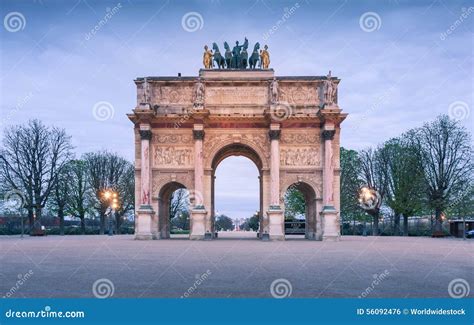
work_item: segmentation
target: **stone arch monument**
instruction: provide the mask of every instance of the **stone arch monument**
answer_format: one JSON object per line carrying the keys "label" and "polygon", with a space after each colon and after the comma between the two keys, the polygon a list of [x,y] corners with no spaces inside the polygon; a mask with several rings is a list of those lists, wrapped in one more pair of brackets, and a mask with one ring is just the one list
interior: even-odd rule
{"label": "stone arch monument", "polygon": [[179,187],[188,189],[192,198],[190,239],[214,238],[214,173],[219,163],[228,156],[242,155],[253,161],[259,170],[260,192],[260,239],[283,240],[285,236],[283,195],[288,188],[295,187],[304,194],[307,204],[307,227],[306,238],[317,240],[338,240],[340,236],[339,218],[340,194],[339,181],[340,177],[339,154],[340,125],[347,115],[341,111],[337,103],[337,86],[341,80],[333,76],[275,77],[273,69],[249,70],[221,70],[201,69],[198,77],[158,77],[136,78],[137,105],[129,117],[134,124],[135,140],[136,196],[136,216],[135,239],[157,239],[169,237],[169,218],[167,211],[170,193]]}

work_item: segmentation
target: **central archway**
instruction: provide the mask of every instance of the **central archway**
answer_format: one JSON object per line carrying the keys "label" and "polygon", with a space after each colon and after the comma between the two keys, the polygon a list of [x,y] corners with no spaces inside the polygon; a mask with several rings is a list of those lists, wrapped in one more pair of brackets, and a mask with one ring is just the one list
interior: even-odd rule
{"label": "central archway", "polygon": [[239,143],[233,143],[235,144],[230,144],[223,147],[214,155],[211,165],[211,216],[211,227],[213,236],[216,237],[215,224],[216,219],[215,192],[215,188],[216,170],[220,163],[225,159],[232,156],[242,156],[247,158],[254,163],[258,171],[259,187],[259,197],[258,218],[260,227],[258,233],[262,233],[263,223],[263,173],[263,165],[262,160],[256,151],[247,145]]}

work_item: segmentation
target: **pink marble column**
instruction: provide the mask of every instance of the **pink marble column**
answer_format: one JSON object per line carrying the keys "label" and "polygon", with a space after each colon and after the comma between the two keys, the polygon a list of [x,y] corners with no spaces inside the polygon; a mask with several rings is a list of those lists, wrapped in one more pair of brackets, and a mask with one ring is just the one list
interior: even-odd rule
{"label": "pink marble column", "polygon": [[[203,147],[204,131],[202,125],[195,125],[193,132],[194,142],[194,164],[195,186],[194,191],[196,192],[195,196],[197,200],[203,199],[204,195],[203,182],[204,173],[203,162]],[[196,201],[195,204],[197,206],[203,206],[204,202],[200,202]]]}
{"label": "pink marble column", "polygon": [[141,209],[151,207],[150,187],[151,181],[150,164],[151,166],[150,157],[150,142],[152,135],[151,129],[149,124],[140,124],[141,149],[141,182],[140,203]]}
{"label": "pink marble column", "polygon": [[280,208],[280,200],[279,196],[280,186],[280,151],[279,144],[280,136],[281,132],[279,128],[279,125],[275,126],[272,125],[269,134],[270,139],[271,143],[271,151],[270,174],[270,208]]}
{"label": "pink marble column", "polygon": [[323,179],[323,209],[326,209],[330,207],[334,208],[334,187],[333,189],[334,181],[334,169],[333,158],[332,141],[334,137],[335,130],[323,130],[322,135],[324,142],[324,156]]}

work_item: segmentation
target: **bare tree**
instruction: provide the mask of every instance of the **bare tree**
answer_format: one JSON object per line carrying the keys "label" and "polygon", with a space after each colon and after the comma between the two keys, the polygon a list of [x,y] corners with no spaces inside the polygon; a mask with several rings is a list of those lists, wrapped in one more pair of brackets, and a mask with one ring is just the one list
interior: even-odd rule
{"label": "bare tree", "polygon": [[81,160],[73,160],[68,163],[70,187],[68,193],[67,212],[73,216],[80,219],[81,225],[81,233],[85,235],[85,216],[90,211],[91,195],[90,185],[88,179],[88,175],[85,161]]}
{"label": "bare tree", "polygon": [[2,179],[11,190],[21,191],[24,195],[25,206],[28,212],[30,231],[37,229],[41,226],[42,211],[56,183],[58,173],[67,161],[72,148],[69,137],[63,129],[46,127],[38,120],[31,120],[25,125],[20,125],[11,127],[5,131],[3,141],[4,147],[0,152],[1,169]]}
{"label": "bare tree", "polygon": [[135,202],[135,168],[133,164],[129,162],[127,162],[124,173],[120,177],[117,189],[120,200],[120,204],[115,214],[116,222],[116,233],[119,234],[121,233],[121,224],[122,226],[124,216],[129,212],[134,210]]}
{"label": "bare tree", "polygon": [[112,189],[120,193],[120,186],[123,176],[127,173],[130,163],[126,160],[116,154],[105,151],[102,152],[88,153],[84,155],[88,176],[89,183],[94,195],[94,209],[98,212],[100,219],[100,234],[104,234],[105,230],[105,220],[107,211],[109,207],[109,203],[102,198],[103,190]]}
{"label": "bare tree", "polygon": [[366,211],[373,219],[373,223],[372,232],[374,236],[379,234],[379,226],[380,210],[383,199],[384,199],[387,186],[386,183],[386,179],[380,157],[380,149],[375,150],[370,148],[371,149],[362,150],[359,155],[361,168],[360,173],[360,178],[365,185],[376,192],[377,196],[373,202],[375,202]]}
{"label": "bare tree", "polygon": [[414,133],[413,140],[417,147],[417,151],[421,161],[427,188],[428,202],[431,208],[435,210],[435,224],[433,232],[433,236],[442,236],[442,217],[443,213],[450,205],[459,196],[463,189],[463,184],[469,184],[474,166],[472,160],[471,138],[469,132],[456,121],[451,119],[446,115],[442,115],[432,122],[426,124]]}
{"label": "bare tree", "polygon": [[60,235],[64,235],[64,219],[67,208],[71,188],[70,177],[70,170],[68,167],[69,164],[66,164],[58,173],[54,188],[48,205],[51,207],[51,211],[58,216],[59,220]]}

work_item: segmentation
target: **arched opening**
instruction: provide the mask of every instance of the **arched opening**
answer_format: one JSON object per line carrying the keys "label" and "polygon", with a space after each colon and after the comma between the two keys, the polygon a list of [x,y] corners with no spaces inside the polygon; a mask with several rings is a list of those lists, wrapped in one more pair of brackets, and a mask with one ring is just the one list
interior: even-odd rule
{"label": "arched opening", "polygon": [[163,186],[160,191],[158,199],[159,209],[159,227],[158,231],[161,239],[176,238],[189,238],[190,220],[190,210],[189,193],[185,186],[177,182],[171,182]]}
{"label": "arched opening", "polygon": [[[251,238],[256,239],[259,233],[263,212],[263,203],[262,162],[257,153],[251,147],[241,144],[231,144],[218,151],[212,162],[211,203],[211,219],[214,236],[220,238]],[[229,229],[229,218],[232,219],[232,224],[231,229]]]}
{"label": "arched opening", "polygon": [[316,195],[314,190],[309,184],[302,182],[297,182],[288,187],[284,195],[285,217],[285,238],[297,238],[316,239],[316,229],[317,225],[316,218]]}

